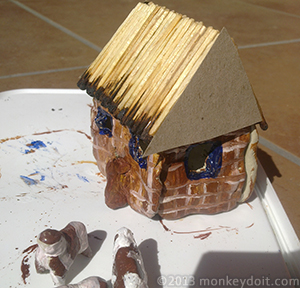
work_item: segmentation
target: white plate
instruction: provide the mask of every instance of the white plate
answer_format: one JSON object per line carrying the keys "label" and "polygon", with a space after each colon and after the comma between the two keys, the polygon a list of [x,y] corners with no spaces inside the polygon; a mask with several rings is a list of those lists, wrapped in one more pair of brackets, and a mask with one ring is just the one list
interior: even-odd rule
{"label": "white plate", "polygon": [[[156,281],[164,281],[163,287],[268,287],[268,283],[278,287],[292,287],[288,281],[296,282],[300,275],[300,248],[299,241],[270,183],[261,167],[259,167],[258,178],[254,194],[248,202],[229,212],[211,216],[203,215],[190,216],[180,220],[162,222],[171,231],[167,231],[160,221],[150,219],[138,214],[128,207],[114,211],[109,209],[104,202],[103,192],[105,187],[105,178],[99,174],[92,152],[92,145],[89,135],[91,98],[81,91],[74,89],[59,90],[51,89],[24,89],[0,93],[0,227],[0,279],[1,287],[54,287],[49,274],[37,275],[34,265],[34,253],[24,252],[25,249],[36,243],[36,236],[46,228],[61,229],[71,221],[81,221],[86,225],[94,255],[91,260],[79,255],[67,276],[67,282],[76,283],[90,276],[99,276],[109,281],[111,277],[112,263],[112,247],[115,231],[124,226],[132,230],[143,256],[149,279],[149,287],[161,287]],[[22,279],[22,261],[29,266],[29,276]]]}

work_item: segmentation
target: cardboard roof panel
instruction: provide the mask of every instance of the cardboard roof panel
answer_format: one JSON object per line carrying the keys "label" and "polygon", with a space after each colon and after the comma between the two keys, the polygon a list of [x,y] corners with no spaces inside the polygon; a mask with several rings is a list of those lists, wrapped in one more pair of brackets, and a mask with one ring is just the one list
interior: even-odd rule
{"label": "cardboard roof panel", "polygon": [[239,57],[237,50],[225,29],[220,32],[210,27],[205,27],[202,22],[197,22],[193,19],[149,2],[138,4],[124,21],[112,38],[79,80],[78,85],[81,89],[86,89],[88,94],[97,98],[103,107],[130,129],[133,134],[140,137],[144,145],[144,156],[184,145],[195,143],[210,139],[262,121],[261,115],[259,110],[250,84]]}
{"label": "cardboard roof panel", "polygon": [[144,153],[145,156],[173,148],[200,142],[214,138],[219,136],[260,122],[263,120],[255,97],[250,83],[238,54],[238,52],[226,29],[224,27],[187,87],[164,120]]}

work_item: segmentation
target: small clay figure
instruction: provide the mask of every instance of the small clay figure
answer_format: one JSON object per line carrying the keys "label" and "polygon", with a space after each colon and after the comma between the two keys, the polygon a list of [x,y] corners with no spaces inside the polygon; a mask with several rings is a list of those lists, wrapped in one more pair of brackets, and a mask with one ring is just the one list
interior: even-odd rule
{"label": "small clay figure", "polygon": [[113,266],[113,273],[111,281],[113,288],[148,288],[147,281],[147,274],[145,270],[143,261],[142,256],[138,248],[134,238],[133,234],[128,228],[122,228],[118,230],[114,240],[113,257],[114,261]]}
{"label": "small clay figure", "polygon": [[40,233],[37,240],[38,244],[35,259],[35,265],[38,273],[50,273],[50,274],[55,285],[61,285],[65,284],[65,276],[78,254],[82,254],[87,257],[92,257],[92,252],[88,242],[88,237],[85,225],[80,222],[70,222],[66,227],[61,230],[47,229]]}

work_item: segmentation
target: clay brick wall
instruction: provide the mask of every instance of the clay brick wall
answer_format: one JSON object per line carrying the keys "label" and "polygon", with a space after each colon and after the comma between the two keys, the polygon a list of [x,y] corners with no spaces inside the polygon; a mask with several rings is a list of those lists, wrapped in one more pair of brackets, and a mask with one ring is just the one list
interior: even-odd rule
{"label": "clay brick wall", "polygon": [[[123,182],[126,187],[117,187],[125,194],[128,204],[135,210],[151,218],[158,213],[164,218],[168,218],[172,219],[179,218],[192,213],[200,213],[211,214],[229,210],[235,207],[241,196],[246,175],[244,164],[244,157],[245,151],[250,139],[250,129],[246,128],[220,137],[215,140],[222,141],[222,168],[216,178],[208,178],[196,180],[191,180],[187,178],[183,160],[188,146],[174,149],[163,153],[151,155],[147,157],[147,169],[140,168],[138,164],[130,155],[128,145],[131,135],[128,129],[120,124],[119,120],[113,119],[113,123],[112,138],[105,135],[99,135],[99,130],[94,120],[96,116],[98,103],[95,99],[94,106],[91,111],[91,127],[94,144],[94,154],[101,172],[108,177],[106,174],[106,166],[108,162],[117,157],[125,160],[130,166],[130,170],[121,176],[113,173],[108,176],[116,179],[110,179],[110,183]],[[107,193],[118,193],[114,191],[109,192],[109,186],[105,189]]]}

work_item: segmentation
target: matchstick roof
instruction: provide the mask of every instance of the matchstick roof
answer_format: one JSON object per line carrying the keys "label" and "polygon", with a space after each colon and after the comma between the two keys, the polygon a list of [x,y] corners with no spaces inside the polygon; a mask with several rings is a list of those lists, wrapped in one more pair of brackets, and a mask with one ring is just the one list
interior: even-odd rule
{"label": "matchstick roof", "polygon": [[225,28],[220,32],[188,17],[154,4],[150,3],[139,3],[132,11],[116,32],[112,38],[79,80],[78,85],[81,89],[86,89],[88,94],[98,99],[103,107],[130,129],[133,134],[139,136],[144,149],[144,156],[181,146],[200,142],[261,122],[263,119],[248,79],[241,62],[235,46]]}

